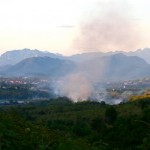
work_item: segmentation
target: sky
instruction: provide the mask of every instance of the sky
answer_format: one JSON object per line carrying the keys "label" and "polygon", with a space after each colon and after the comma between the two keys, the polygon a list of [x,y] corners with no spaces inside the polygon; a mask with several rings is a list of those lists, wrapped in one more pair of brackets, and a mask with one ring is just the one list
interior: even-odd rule
{"label": "sky", "polygon": [[0,54],[1,54],[8,50],[21,49],[26,48],[43,50],[49,51],[55,53],[60,53],[65,55],[69,55],[77,53],[92,51],[107,51],[124,50],[126,51],[135,50],[139,48],[150,47],[150,8],[150,0],[0,0]]}

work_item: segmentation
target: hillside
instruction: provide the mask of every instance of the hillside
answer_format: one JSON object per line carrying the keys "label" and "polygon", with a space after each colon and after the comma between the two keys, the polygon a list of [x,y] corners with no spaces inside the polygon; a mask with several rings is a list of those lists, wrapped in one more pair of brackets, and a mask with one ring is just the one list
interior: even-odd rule
{"label": "hillside", "polygon": [[3,149],[13,149],[17,150],[22,149],[39,150],[43,149],[52,150],[88,150],[115,150],[113,149],[122,150],[134,150],[138,149],[143,150],[150,150],[150,116],[150,101],[148,100],[141,102],[141,101],[134,103],[127,103],[114,106],[109,106],[104,103],[92,102],[86,102],[72,103],[69,99],[63,98],[59,98],[48,101],[45,101],[29,104],[25,106],[13,106],[0,108],[0,133],[1,137],[0,148]]}
{"label": "hillside", "polygon": [[79,68],[79,72],[83,72],[84,74],[90,78],[90,80],[96,81],[107,80],[105,81],[112,80],[125,80],[129,79],[142,78],[150,75],[150,65],[148,64],[142,59],[138,57],[134,56],[127,56],[123,54],[115,54],[115,55],[100,57],[96,57],[92,59],[80,63]]}
{"label": "hillside", "polygon": [[72,61],[59,59],[55,58],[45,57],[35,57],[31,58],[28,58],[13,66],[2,72],[1,74],[7,76],[42,76],[59,77],[69,73],[71,71],[72,71],[74,67],[75,69],[75,65]]}
{"label": "hillside", "polygon": [[145,60],[146,62],[150,64],[150,48],[145,48],[143,49],[139,49],[135,51],[131,52],[128,52],[124,53],[125,55],[130,56],[137,56]]}

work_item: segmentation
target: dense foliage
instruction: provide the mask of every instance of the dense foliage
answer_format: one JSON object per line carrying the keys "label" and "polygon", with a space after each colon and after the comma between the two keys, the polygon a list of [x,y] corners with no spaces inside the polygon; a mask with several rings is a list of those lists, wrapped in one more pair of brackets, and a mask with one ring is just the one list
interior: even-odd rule
{"label": "dense foliage", "polygon": [[19,106],[8,106],[0,107],[0,149],[5,150],[24,150],[28,149],[33,150],[54,150],[113,150],[150,150],[150,100],[148,99],[144,100],[144,105],[139,101],[134,102],[130,102],[123,104],[113,106],[107,105],[103,102],[102,103],[94,102],[83,102],[73,103],[66,98],[61,98],[52,100],[35,103]]}

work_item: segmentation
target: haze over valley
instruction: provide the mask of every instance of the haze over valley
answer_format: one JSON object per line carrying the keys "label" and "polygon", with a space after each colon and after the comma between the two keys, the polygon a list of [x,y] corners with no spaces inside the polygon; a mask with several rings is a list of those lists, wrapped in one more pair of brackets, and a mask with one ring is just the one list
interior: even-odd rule
{"label": "haze over valley", "polygon": [[[49,87],[49,91],[46,90],[49,94],[55,97],[63,96],[67,97],[76,102],[90,99],[98,101],[105,101],[108,103],[118,103],[127,99],[131,94],[128,97],[128,93],[134,93],[131,89],[127,89],[127,83],[130,83],[129,86],[133,85],[136,79],[139,85],[138,80],[144,80],[150,77],[150,65],[147,58],[150,56],[150,51],[149,47],[144,49],[139,50],[132,52],[126,52],[120,51],[103,53],[101,52],[92,52],[73,55],[69,56],[65,56],[58,54],[36,50],[25,49],[19,50],[14,50],[6,52],[0,56],[0,72],[1,78],[8,78],[16,80],[20,78],[23,80],[26,78],[30,79],[38,78],[40,84],[40,80],[46,80],[48,84],[44,84],[43,88]],[[113,99],[109,98],[108,90],[111,86],[111,90],[118,89],[117,84],[118,82],[120,87],[121,84],[120,90],[124,90],[120,94]],[[147,89],[148,87],[146,84],[142,90],[138,86],[136,94]],[[112,87],[113,82],[115,86]],[[133,83],[131,82],[128,82],[133,80]]]}

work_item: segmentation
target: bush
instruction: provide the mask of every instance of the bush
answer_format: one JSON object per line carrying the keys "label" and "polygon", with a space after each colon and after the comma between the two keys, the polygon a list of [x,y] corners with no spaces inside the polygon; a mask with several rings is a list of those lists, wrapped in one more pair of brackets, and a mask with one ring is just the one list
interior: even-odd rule
{"label": "bush", "polygon": [[117,117],[117,113],[116,109],[112,106],[111,106],[107,108],[106,107],[105,115],[105,119],[107,123],[111,124],[115,121]]}

